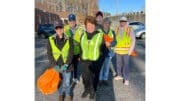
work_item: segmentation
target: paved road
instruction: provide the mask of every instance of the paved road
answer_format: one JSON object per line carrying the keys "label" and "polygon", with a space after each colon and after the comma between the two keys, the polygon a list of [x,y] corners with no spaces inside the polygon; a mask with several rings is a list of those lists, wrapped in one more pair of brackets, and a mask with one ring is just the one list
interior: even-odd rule
{"label": "paved road", "polygon": [[[145,41],[143,40],[137,40],[135,49],[138,53],[138,57],[132,58],[130,60],[130,75],[129,73],[130,79],[130,85],[127,87],[124,86],[121,79],[119,82],[112,79],[112,75],[110,73],[109,84],[110,84],[107,88],[106,86],[98,87],[98,90],[96,94],[96,98],[95,101],[145,101]],[[37,79],[46,69],[49,66],[48,63],[46,52],[47,52],[46,48],[47,40],[45,39],[36,39],[35,42],[35,82],[36,84]],[[35,101],[58,101],[58,92],[55,93],[51,95],[47,95],[45,96],[40,93],[35,84],[35,97]],[[88,97],[84,99],[83,99],[80,97],[83,91],[82,79],[81,81],[79,84],[75,85],[73,90],[74,94],[73,101],[89,101]]]}

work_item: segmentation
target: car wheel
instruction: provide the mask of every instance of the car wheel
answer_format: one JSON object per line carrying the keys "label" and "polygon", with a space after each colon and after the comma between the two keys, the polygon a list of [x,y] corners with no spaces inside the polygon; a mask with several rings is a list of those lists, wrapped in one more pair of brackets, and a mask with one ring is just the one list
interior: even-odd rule
{"label": "car wheel", "polygon": [[145,33],[142,33],[141,35],[141,39],[145,39]]}

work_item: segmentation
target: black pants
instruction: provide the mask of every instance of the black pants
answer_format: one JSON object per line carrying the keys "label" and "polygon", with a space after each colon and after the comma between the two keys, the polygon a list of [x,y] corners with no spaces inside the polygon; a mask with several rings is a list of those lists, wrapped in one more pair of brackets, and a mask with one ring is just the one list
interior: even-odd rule
{"label": "black pants", "polygon": [[102,65],[104,58],[102,57],[96,61],[81,61],[80,64],[82,76],[84,86],[85,90],[87,90],[91,92],[92,91],[96,91],[97,89],[97,85],[99,80],[99,76]]}
{"label": "black pants", "polygon": [[78,55],[74,55],[73,57],[72,64],[73,62],[74,72],[73,71],[74,78],[77,78],[77,70],[78,66],[77,68],[79,61],[78,60],[79,56]]}

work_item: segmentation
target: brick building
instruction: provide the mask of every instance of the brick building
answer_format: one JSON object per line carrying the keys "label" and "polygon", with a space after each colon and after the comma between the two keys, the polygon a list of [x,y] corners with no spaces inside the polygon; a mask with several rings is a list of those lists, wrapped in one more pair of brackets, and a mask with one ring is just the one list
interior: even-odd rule
{"label": "brick building", "polygon": [[39,24],[52,24],[52,22],[61,18],[61,19],[65,21],[70,13],[72,13],[76,14],[77,18],[77,23],[79,24],[83,24],[84,20],[86,15],[95,15],[95,14],[98,10],[98,0],[35,0],[35,31],[37,31]]}

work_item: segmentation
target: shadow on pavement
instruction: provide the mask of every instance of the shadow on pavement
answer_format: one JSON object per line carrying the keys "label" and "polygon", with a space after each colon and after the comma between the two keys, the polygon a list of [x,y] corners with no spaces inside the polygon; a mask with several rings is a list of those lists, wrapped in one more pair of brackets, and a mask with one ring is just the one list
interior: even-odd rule
{"label": "shadow on pavement", "polygon": [[110,73],[108,82],[108,86],[102,85],[103,86],[98,86],[97,92],[96,93],[96,97],[95,101],[115,101],[115,97],[113,83],[113,79],[111,73]]}

